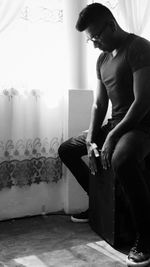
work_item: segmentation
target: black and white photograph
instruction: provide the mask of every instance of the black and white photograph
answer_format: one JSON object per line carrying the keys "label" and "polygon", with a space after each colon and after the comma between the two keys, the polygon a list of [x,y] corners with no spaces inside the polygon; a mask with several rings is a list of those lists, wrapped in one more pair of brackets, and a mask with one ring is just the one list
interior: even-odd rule
{"label": "black and white photograph", "polygon": [[0,7],[0,267],[150,267],[150,14],[150,0],[0,0]]}

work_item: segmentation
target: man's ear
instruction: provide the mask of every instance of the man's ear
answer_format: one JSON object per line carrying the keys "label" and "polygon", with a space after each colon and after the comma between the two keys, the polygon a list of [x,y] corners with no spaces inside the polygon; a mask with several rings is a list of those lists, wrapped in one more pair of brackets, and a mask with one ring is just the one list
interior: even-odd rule
{"label": "man's ear", "polygon": [[115,20],[110,20],[109,22],[109,26],[110,26],[113,32],[115,32],[117,29],[117,24]]}

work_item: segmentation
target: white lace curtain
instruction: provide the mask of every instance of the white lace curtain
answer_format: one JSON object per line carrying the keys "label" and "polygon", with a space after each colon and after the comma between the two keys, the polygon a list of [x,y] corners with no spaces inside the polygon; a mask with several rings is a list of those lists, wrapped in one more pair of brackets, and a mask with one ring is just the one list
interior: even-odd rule
{"label": "white lace curtain", "polygon": [[42,182],[57,182],[61,177],[61,163],[58,157],[58,147],[61,142],[63,134],[63,103],[65,63],[63,49],[63,23],[62,0],[1,0],[0,3],[0,105],[0,188],[9,187],[13,185],[23,186]]}

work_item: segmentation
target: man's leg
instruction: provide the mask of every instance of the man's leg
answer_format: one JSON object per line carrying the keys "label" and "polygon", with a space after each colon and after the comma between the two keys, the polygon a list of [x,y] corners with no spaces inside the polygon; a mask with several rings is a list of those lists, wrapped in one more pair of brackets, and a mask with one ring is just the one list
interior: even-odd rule
{"label": "man's leg", "polygon": [[[136,266],[140,263],[147,264],[150,262],[150,199],[150,192],[145,179],[143,167],[143,163],[144,159],[150,152],[150,135],[145,133],[141,131],[135,130],[127,133],[121,137],[117,144],[112,157],[112,167],[114,171],[116,177],[119,181],[123,187],[129,199],[136,224],[138,234],[140,239],[136,242],[136,246],[131,250],[129,254],[127,263]],[[141,265],[146,266],[148,265]]]}
{"label": "man's leg", "polygon": [[70,138],[70,139],[61,144],[58,150],[59,155],[63,163],[67,166],[81,186],[87,193],[88,195],[89,191],[89,169],[85,162],[83,161],[82,156],[87,155],[87,151],[85,139],[85,135],[83,134],[84,135],[80,135],[77,137]]}
{"label": "man's leg", "polygon": [[[87,151],[85,139],[86,139],[86,136],[87,135],[83,134],[76,137],[71,138],[60,145],[58,152],[60,157],[62,161],[68,168],[72,173],[78,182],[88,195],[89,193],[89,169],[88,167],[82,158],[82,156],[87,155]],[[77,214],[71,216],[71,220],[74,222],[87,222],[89,221],[88,210],[87,210]]]}

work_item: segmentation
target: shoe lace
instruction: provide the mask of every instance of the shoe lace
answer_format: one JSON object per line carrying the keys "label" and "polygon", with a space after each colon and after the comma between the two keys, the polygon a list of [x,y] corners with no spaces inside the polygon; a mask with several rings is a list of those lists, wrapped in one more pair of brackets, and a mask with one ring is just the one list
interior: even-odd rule
{"label": "shoe lace", "polygon": [[140,236],[138,236],[132,249],[132,251],[140,255],[144,254],[142,253],[145,252],[150,252],[150,250],[147,245],[146,242],[143,241]]}

